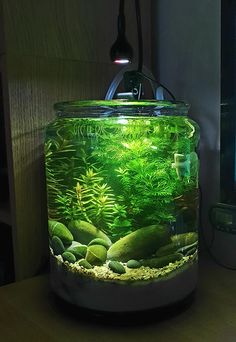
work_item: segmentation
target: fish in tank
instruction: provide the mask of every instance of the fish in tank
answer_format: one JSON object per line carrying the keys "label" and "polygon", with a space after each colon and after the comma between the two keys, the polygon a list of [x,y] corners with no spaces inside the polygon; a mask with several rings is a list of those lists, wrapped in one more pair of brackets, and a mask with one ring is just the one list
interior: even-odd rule
{"label": "fish in tank", "polygon": [[48,224],[51,261],[51,284],[56,293],[67,301],[82,307],[105,311],[135,311],[168,305],[181,299],[195,289],[196,279],[198,232],[198,157],[196,151],[199,138],[198,124],[187,117],[188,105],[180,102],[156,101],[139,101],[133,102],[113,100],[111,101],[86,101],[68,102],[56,104],[57,118],[47,126],[45,137],[45,163],[47,183],[48,207]]}

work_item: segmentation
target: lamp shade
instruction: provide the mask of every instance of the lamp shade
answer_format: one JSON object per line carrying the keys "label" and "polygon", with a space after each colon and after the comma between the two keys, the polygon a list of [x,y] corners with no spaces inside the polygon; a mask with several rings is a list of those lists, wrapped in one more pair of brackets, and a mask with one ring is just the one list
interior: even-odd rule
{"label": "lamp shade", "polygon": [[112,61],[113,62],[119,64],[126,64],[131,62],[133,57],[133,50],[131,46],[128,42],[125,36],[126,35],[121,35],[119,34],[116,41],[115,42],[112,46],[110,52],[110,57]]}

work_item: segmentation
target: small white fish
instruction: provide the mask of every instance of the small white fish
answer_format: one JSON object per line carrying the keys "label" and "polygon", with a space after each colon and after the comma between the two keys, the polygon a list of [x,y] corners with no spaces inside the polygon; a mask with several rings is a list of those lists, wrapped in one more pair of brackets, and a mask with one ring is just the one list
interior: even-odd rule
{"label": "small white fish", "polygon": [[189,177],[190,175],[190,154],[187,154],[187,155],[175,153],[174,156],[174,163],[172,163],[172,168],[175,168],[178,178],[181,179],[184,177]]}

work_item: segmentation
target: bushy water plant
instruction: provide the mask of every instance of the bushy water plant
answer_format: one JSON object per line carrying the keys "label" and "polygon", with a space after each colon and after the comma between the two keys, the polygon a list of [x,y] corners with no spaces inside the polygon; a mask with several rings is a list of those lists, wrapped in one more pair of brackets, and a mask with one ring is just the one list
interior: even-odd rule
{"label": "bushy water plant", "polygon": [[49,216],[54,219],[58,218],[63,222],[68,222],[73,219],[81,219],[93,224],[107,233],[115,240],[140,227],[151,224],[175,221],[178,208],[174,199],[178,199],[185,193],[189,193],[197,188],[197,168],[193,169],[183,177],[179,176],[175,164],[175,154],[189,156],[194,149],[197,141],[194,135],[194,126],[186,119],[175,117],[159,117],[161,118],[129,119],[120,124],[116,118],[108,118],[104,120],[70,119],[63,120],[63,126],[60,122],[53,127],[45,146],[49,205]]}
{"label": "bushy water plant", "polygon": [[109,133],[101,137],[99,142],[99,146],[92,154],[98,162],[102,162],[105,168],[108,172],[107,179],[114,189],[123,196],[123,202],[126,204],[128,213],[137,228],[147,223],[148,224],[171,221],[175,221],[174,198],[180,195],[196,186],[197,174],[192,174],[182,179],[178,179],[176,171],[173,167],[174,155],[176,153],[187,155],[194,149],[190,137],[194,132],[194,126],[185,124],[182,118],[170,118],[169,117],[152,120],[131,120],[115,134]]}

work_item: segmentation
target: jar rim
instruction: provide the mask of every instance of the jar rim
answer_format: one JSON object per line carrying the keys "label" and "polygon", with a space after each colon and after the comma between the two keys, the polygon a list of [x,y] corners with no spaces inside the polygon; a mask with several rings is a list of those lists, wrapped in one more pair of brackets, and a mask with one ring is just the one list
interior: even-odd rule
{"label": "jar rim", "polygon": [[154,100],[134,100],[120,99],[118,100],[86,100],[70,101],[55,103],[54,105],[54,109],[57,113],[58,116],[75,116],[86,112],[92,114],[101,114],[104,112],[108,112],[111,114],[126,112],[133,112],[141,114],[142,113],[152,112],[156,115],[187,115],[190,105],[184,102],[180,101]]}
{"label": "jar rim", "polygon": [[136,107],[156,107],[160,109],[163,108],[173,108],[178,109],[182,108],[184,109],[189,108],[189,104],[182,101],[152,100],[136,100],[121,99],[117,100],[80,100],[60,102],[54,104],[54,109],[59,110],[63,110],[67,109],[68,110],[70,109],[74,111],[78,108],[84,107],[97,109],[95,108],[100,107],[131,107],[129,106]]}

